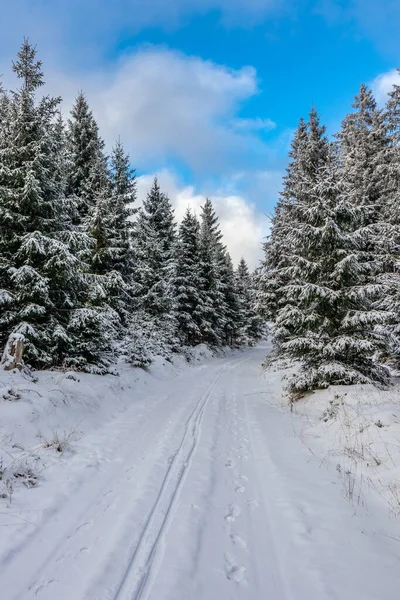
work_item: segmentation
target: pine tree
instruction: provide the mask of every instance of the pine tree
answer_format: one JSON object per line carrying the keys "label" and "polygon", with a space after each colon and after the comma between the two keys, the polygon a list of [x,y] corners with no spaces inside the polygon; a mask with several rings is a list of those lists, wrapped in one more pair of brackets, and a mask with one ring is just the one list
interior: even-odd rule
{"label": "pine tree", "polygon": [[173,209],[168,198],[160,188],[156,177],[152,187],[137,214],[137,218],[134,224],[132,239],[133,243],[134,266],[132,289],[134,296],[134,311],[130,321],[129,334],[131,341],[128,345],[129,360],[136,366],[146,367],[152,361],[152,356],[156,354],[167,356],[178,348],[177,325],[175,315],[176,301],[175,297],[176,247],[176,228]]}
{"label": "pine tree", "polygon": [[132,305],[131,296],[131,291],[133,264],[133,255],[130,241],[132,225],[129,219],[134,212],[130,205],[134,202],[136,193],[134,173],[129,164],[129,158],[124,152],[122,145],[119,141],[113,150],[111,161],[111,168],[109,173],[104,163],[104,158],[100,154],[92,169],[92,175],[98,170],[97,176],[90,179],[96,182],[97,193],[93,193],[94,205],[89,211],[86,221],[89,234],[94,241],[90,259],[91,270],[97,277],[97,283],[101,285],[105,291],[104,299],[118,314],[122,325],[127,326]]}
{"label": "pine tree", "polygon": [[36,50],[25,40],[13,68],[22,85],[20,89],[2,102],[3,112],[7,106],[7,125],[1,136],[4,142],[1,153],[0,211],[2,216],[0,225],[1,285],[7,292],[7,297],[12,299],[1,319],[1,344],[11,335],[19,335],[24,338],[27,358],[37,367],[61,362],[70,341],[67,329],[69,313],[75,302],[79,262],[64,239],[65,209],[61,126],[58,114],[59,98],[45,97],[36,103],[36,92],[44,84],[41,62],[36,60]]}
{"label": "pine tree", "polygon": [[111,225],[115,233],[115,245],[118,250],[118,252],[113,263],[113,268],[119,272],[127,284],[130,283],[133,273],[133,257],[131,248],[132,222],[131,218],[135,215],[136,211],[132,206],[136,199],[136,179],[135,170],[131,168],[130,163],[129,156],[125,153],[122,142],[119,140],[114,147],[111,156],[111,166],[110,170],[111,186],[111,197],[113,212],[112,221]]}
{"label": "pine tree", "polygon": [[222,235],[220,230],[218,217],[216,215],[211,201],[207,199],[201,210],[200,247],[200,267],[201,289],[202,295],[204,302],[202,309],[203,335],[203,340],[210,345],[221,346],[224,342],[224,332],[227,324],[226,319],[226,306],[223,292],[221,288],[220,273],[220,257],[223,249],[222,240]]}
{"label": "pine tree", "polygon": [[178,328],[178,334],[185,345],[193,346],[201,342],[204,328],[203,319],[203,300],[201,292],[200,263],[200,240],[199,236],[200,226],[196,217],[188,208],[179,229],[179,235],[176,250],[176,273],[175,277],[176,313]]}
{"label": "pine tree", "polygon": [[98,126],[90,109],[84,94],[81,92],[78,96],[72,109],[68,125],[69,170],[67,193],[75,201],[75,223],[82,224],[94,206],[96,197],[104,185],[104,179],[107,175],[107,166],[104,154],[104,141],[100,138]]}
{"label": "pine tree", "polygon": [[[103,356],[110,345],[110,338],[121,336],[127,313],[127,304],[125,300],[128,296],[126,283],[116,267],[121,255],[120,240],[116,231],[116,210],[112,178],[108,165],[108,159],[104,152],[104,143],[99,134],[99,129],[84,94],[79,93],[69,119],[67,135],[69,158],[69,166],[67,188],[73,223],[77,232],[81,232],[86,243],[80,251],[86,263],[85,292],[82,296],[85,300],[78,311],[74,313],[73,330],[79,339],[80,357],[78,363],[84,363],[86,359],[90,362],[97,362],[103,370],[107,364],[100,360],[99,349]],[[90,335],[85,334],[86,330],[91,331]]]}
{"label": "pine tree", "polygon": [[137,308],[143,309],[149,314],[155,317],[167,315],[171,315],[174,307],[174,291],[173,287],[174,269],[174,255],[176,236],[176,228],[172,206],[167,196],[161,191],[156,177],[151,189],[139,210],[134,229],[134,249],[136,266],[135,280],[136,288]]}
{"label": "pine tree", "polygon": [[291,230],[294,225],[292,208],[298,197],[304,196],[303,186],[306,177],[305,166],[306,149],[309,143],[308,127],[304,119],[300,119],[299,125],[292,141],[289,156],[290,160],[283,182],[283,189],[278,200],[271,223],[271,229],[270,236],[264,244],[264,260],[261,266],[258,278],[257,311],[262,317],[270,321],[275,321],[278,310],[284,306],[286,300],[282,290],[287,280],[286,269],[292,263],[291,248],[288,242]]}
{"label": "pine tree", "polygon": [[238,302],[238,331],[237,336],[239,345],[252,345],[262,337],[262,320],[256,312],[255,305],[255,287],[252,275],[250,273],[245,259],[242,257],[238,265],[236,272],[236,287]]}
{"label": "pine tree", "polygon": [[[388,342],[390,358],[396,368],[400,368],[400,273],[399,269],[400,259],[400,85],[394,85],[388,96],[388,100],[383,115],[384,123],[386,127],[387,137],[386,161],[380,161],[380,169],[381,177],[385,176],[386,186],[384,196],[385,202],[382,207],[383,221],[379,231],[379,238],[378,242],[381,254],[386,251],[386,254],[379,280],[384,285],[384,292],[379,303],[379,307],[387,310],[391,318],[387,330],[391,333]],[[382,168],[385,168],[385,174],[382,173]]]}
{"label": "pine tree", "polygon": [[218,280],[219,288],[222,294],[223,300],[223,305],[218,307],[223,314],[224,318],[224,327],[222,331],[222,344],[233,346],[237,345],[240,326],[240,308],[235,275],[233,264],[229,253],[224,246],[219,246],[216,253]]}
{"label": "pine tree", "polygon": [[[364,220],[364,206],[356,205],[344,176],[344,171],[338,165],[337,154],[324,136],[324,132],[316,118],[313,125],[310,119],[310,143],[321,150],[321,156],[308,147],[301,159],[306,165],[300,193],[294,200],[291,210],[294,226],[288,239],[292,252],[292,263],[284,270],[287,280],[283,292],[288,302],[278,312],[275,339],[280,355],[302,361],[302,371],[292,384],[292,391],[303,391],[333,384],[341,384],[375,382],[387,383],[387,371],[373,361],[372,356],[382,348],[382,342],[374,327],[385,319],[385,314],[374,309],[373,292],[368,282],[370,271],[365,261],[365,253],[360,247],[360,225]],[[318,134],[312,139],[312,128]]]}
{"label": "pine tree", "polygon": [[349,197],[350,202],[356,207],[362,207],[362,221],[359,226],[363,228],[361,243],[371,267],[371,282],[374,278],[374,273],[382,269],[381,234],[381,225],[385,219],[386,205],[388,196],[387,191],[386,162],[388,142],[387,129],[382,111],[377,109],[377,105],[372,93],[365,85],[361,85],[360,90],[353,104],[354,112],[347,115],[343,121],[341,130],[337,135],[342,166],[343,178],[346,183],[346,193]]}
{"label": "pine tree", "polygon": [[9,187],[10,183],[11,172],[9,164],[10,154],[9,148],[11,139],[10,132],[10,124],[11,120],[10,107],[10,98],[0,84],[0,343],[2,346],[8,334],[8,329],[13,320],[13,314],[12,310],[13,302],[13,297],[10,289],[9,274],[9,270],[13,264],[11,262],[12,256],[9,250],[9,237],[10,233],[9,226],[13,226],[15,219],[14,213],[10,209],[10,191]]}

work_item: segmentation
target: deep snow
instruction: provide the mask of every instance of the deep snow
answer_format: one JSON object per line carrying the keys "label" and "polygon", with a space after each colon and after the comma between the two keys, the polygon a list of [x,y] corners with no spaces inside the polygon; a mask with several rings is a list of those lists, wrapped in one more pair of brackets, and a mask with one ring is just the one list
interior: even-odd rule
{"label": "deep snow", "polygon": [[[343,499],[343,485],[334,467],[315,458],[296,431],[302,419],[282,406],[279,374],[265,378],[260,366],[268,347],[262,346],[220,358],[204,357],[197,366],[157,364],[150,374],[126,369],[119,378],[78,375],[79,381],[59,373],[41,373],[37,384],[23,379],[21,375],[0,374],[6,398],[0,401],[0,419],[4,462],[9,459],[8,471],[42,471],[33,488],[18,485],[10,499],[0,500],[0,595],[2,600],[111,600],[326,600],[397,600],[400,587],[400,526],[379,503],[374,510],[357,510]],[[62,454],[49,444],[54,437],[64,437],[69,447]]]}

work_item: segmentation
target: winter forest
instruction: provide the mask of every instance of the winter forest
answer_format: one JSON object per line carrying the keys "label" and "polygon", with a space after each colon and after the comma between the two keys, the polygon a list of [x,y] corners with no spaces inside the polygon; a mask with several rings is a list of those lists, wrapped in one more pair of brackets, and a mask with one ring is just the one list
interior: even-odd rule
{"label": "winter forest", "polygon": [[273,217],[271,234],[265,245],[265,260],[259,280],[259,306],[266,318],[275,322],[274,340],[276,356],[300,362],[302,369],[290,384],[294,394],[335,384],[373,383],[380,385],[388,384],[390,368],[399,368],[400,346],[400,211],[400,86],[394,85],[384,110],[379,109],[371,91],[363,84],[352,106],[353,111],[344,118],[340,132],[330,141],[315,109],[311,109],[307,123],[301,118],[291,146],[290,161]]}
{"label": "winter forest", "polygon": [[189,208],[178,228],[170,201],[160,188],[156,178],[142,206],[135,208],[136,192],[135,172],[119,139],[108,156],[97,124],[83,93],[79,94],[68,118],[64,121],[60,108],[61,98],[39,97],[39,91],[44,82],[41,61],[37,60],[37,49],[25,40],[12,67],[19,83],[17,91],[0,90],[0,346],[4,349],[3,364],[15,367],[14,347],[17,341],[23,344],[25,362],[37,369],[56,367],[73,368],[99,373],[112,372],[116,357],[122,355],[135,366],[146,367],[154,354],[166,356],[203,342],[213,347],[251,345],[261,337],[262,321],[255,311],[254,278],[243,259],[235,270],[224,242],[211,201],[205,202],[199,219]]}
{"label": "winter forest", "polygon": [[[128,122],[122,104],[147,131],[157,112],[170,126],[184,117],[178,97],[204,102],[197,85],[185,92],[173,72],[166,72],[172,110],[164,110],[163,86],[158,88],[160,51],[139,59],[141,75],[157,62],[147,95],[144,82],[122,97],[118,126],[110,136],[106,114],[89,86],[68,103],[45,92],[49,83],[36,48],[25,38],[7,76],[0,87],[0,600],[265,600],[325,600],[398,600],[400,581],[400,379],[400,80],[380,106],[369,87],[362,85],[341,125],[328,130],[316,108],[301,105],[308,117],[288,116],[292,142],[285,141],[272,215],[268,212],[271,166],[249,165],[248,179],[258,172],[262,194],[234,180],[237,166],[215,178],[206,152],[208,175],[188,163],[181,170],[182,183],[197,175],[201,183],[186,194],[164,180],[163,161],[174,169],[173,150],[153,162],[157,138],[146,164],[143,137],[136,143],[139,130],[117,129]],[[207,79],[206,91],[221,77],[230,94],[252,82],[252,96],[258,94],[254,69],[229,70],[191,56],[182,74]],[[252,127],[233,139],[261,143],[266,119],[235,119],[236,127]],[[249,234],[259,242],[256,269],[243,258],[236,265],[229,254],[254,258],[254,246],[245,247]],[[255,222],[264,211],[269,231],[248,226],[253,197]],[[137,98],[151,106],[149,122],[131,107]],[[198,124],[191,115],[188,140],[196,145]],[[206,199],[211,180],[219,193]],[[232,227],[239,215],[244,230]],[[272,150],[259,158],[272,161]],[[212,101],[221,110],[219,94]],[[274,139],[282,148],[280,130]]]}
{"label": "winter forest", "polygon": [[11,350],[19,340],[24,346],[24,361],[36,368],[65,367],[100,373],[112,372],[115,359],[122,355],[135,366],[147,367],[156,353],[166,357],[203,342],[213,348],[251,346],[265,334],[264,322],[270,322],[274,346],[272,357],[298,362],[302,367],[290,384],[293,394],[337,384],[373,383],[383,385],[389,382],[390,369],[398,367],[400,352],[399,200],[400,180],[400,86],[394,86],[385,109],[379,109],[371,91],[363,85],[338,134],[329,139],[314,107],[307,121],[301,119],[291,145],[290,161],[272,220],[271,232],[264,244],[265,260],[253,274],[242,259],[236,269],[225,245],[211,200],[206,201],[198,217],[189,208],[178,226],[171,203],[155,181],[142,205],[136,207],[136,173],[119,139],[108,157],[96,120],[83,93],[79,93],[68,119],[61,114],[61,98],[38,95],[45,78],[34,47],[25,40],[12,68],[19,81],[17,91],[0,90],[0,345],[4,349],[3,364],[14,366],[15,358]]}

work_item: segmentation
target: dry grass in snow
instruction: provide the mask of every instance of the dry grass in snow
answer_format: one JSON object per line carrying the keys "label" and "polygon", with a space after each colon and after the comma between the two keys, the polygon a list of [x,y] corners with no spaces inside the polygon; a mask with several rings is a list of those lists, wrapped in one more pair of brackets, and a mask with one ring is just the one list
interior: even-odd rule
{"label": "dry grass in snow", "polygon": [[321,462],[321,466],[328,465],[335,469],[343,487],[344,496],[356,506],[362,505],[371,510],[377,501],[385,504],[392,516],[400,517],[400,382],[396,379],[388,390],[382,390],[370,385],[342,386],[333,386],[326,390],[319,390],[306,395],[296,402],[291,403],[285,391],[285,381],[293,373],[294,368],[282,368],[277,365],[267,368],[266,377],[269,389],[273,389],[272,400],[279,408],[293,412],[293,425],[296,433],[314,456]]}

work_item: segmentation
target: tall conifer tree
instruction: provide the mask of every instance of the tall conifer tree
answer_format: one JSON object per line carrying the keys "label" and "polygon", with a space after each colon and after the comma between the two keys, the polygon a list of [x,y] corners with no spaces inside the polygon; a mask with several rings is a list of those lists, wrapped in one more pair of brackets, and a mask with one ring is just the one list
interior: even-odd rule
{"label": "tall conifer tree", "polygon": [[204,317],[203,312],[204,301],[202,297],[200,271],[200,226],[196,217],[188,208],[179,228],[179,233],[176,251],[176,273],[175,277],[176,297],[176,311],[179,335],[183,343],[191,346],[200,343],[203,338],[204,325],[203,321]]}

